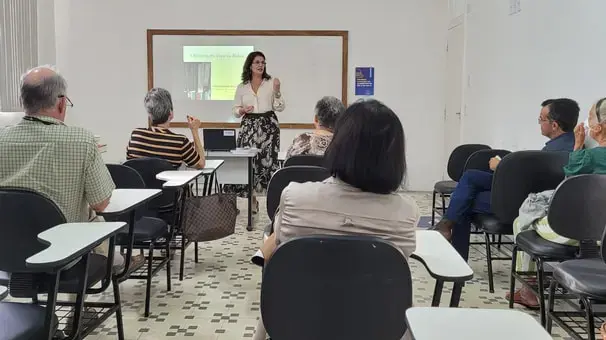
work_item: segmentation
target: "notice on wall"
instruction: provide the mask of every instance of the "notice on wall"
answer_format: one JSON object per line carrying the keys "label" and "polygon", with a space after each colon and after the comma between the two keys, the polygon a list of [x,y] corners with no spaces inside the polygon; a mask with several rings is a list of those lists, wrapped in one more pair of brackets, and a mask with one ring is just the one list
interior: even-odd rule
{"label": "notice on wall", "polygon": [[356,67],[355,72],[355,96],[370,96],[374,95],[374,67]]}

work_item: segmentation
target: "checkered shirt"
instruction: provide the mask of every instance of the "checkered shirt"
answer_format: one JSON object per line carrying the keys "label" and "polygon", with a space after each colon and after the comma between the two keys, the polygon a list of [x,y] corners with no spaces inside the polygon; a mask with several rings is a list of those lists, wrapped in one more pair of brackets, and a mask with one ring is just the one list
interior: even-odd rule
{"label": "checkered shirt", "polygon": [[16,125],[0,129],[0,187],[24,188],[40,193],[55,202],[62,212],[68,222],[85,222],[89,220],[90,205],[100,203],[110,197],[115,186],[99,151],[93,133],[81,128],[67,126],[60,121],[49,117],[37,116],[41,120],[47,122],[23,120]]}

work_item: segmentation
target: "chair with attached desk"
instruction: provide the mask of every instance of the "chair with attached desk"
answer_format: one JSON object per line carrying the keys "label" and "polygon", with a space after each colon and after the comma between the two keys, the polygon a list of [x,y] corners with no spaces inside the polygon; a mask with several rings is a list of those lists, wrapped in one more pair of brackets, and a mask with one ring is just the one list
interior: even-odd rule
{"label": "chair with attached desk", "polygon": [[[548,214],[548,222],[553,231],[559,235],[570,239],[579,240],[580,246],[577,258],[563,262],[554,267],[553,276],[550,286],[546,328],[550,332],[554,321],[570,335],[575,339],[595,339],[595,318],[600,317],[602,322],[606,316],[605,311],[594,311],[594,304],[606,304],[606,249],[604,245],[606,241],[606,179],[606,175],[582,175],[568,178],[560,184],[553,195]],[[567,294],[566,298],[575,299],[580,299],[580,306],[576,311],[565,307],[555,312],[555,294],[558,286],[563,288]],[[579,319],[584,320],[586,324],[582,324]]]}
{"label": "chair with attached desk", "polygon": [[[147,250],[147,268],[143,270],[138,270],[129,274],[128,278],[133,279],[146,279],[145,313],[144,314],[147,318],[150,313],[150,306],[152,278],[162,267],[166,266],[166,277],[167,291],[171,291],[170,243],[173,233],[166,221],[155,217],[156,211],[147,209],[147,207],[138,208],[137,216],[134,228],[134,238],[133,249]],[[145,184],[142,178],[136,170],[125,165],[110,164],[106,165],[115,184],[117,189],[141,189],[145,188]],[[117,244],[122,247],[128,247],[130,242],[128,231],[118,235]],[[114,216],[110,220],[129,222],[129,217],[127,213],[122,216]],[[154,256],[154,247],[164,247],[165,253],[163,256]]]}
{"label": "chair with attached desk", "polygon": [[266,265],[261,288],[261,312],[264,325],[272,339],[306,340],[311,339],[321,340],[346,339],[350,340],[385,339],[400,339],[406,331],[405,314],[413,302],[411,273],[407,262],[400,250],[390,243],[376,238],[336,236],[308,236],[293,239],[279,246]]}
{"label": "chair with attached desk", "polygon": [[[494,293],[494,286],[492,265],[492,261],[499,260],[509,260],[512,258],[506,255],[500,256],[493,256],[491,247],[496,244],[498,252],[503,252],[501,246],[505,244],[510,246],[514,242],[502,242],[502,235],[513,235],[512,224],[505,224],[495,223],[496,220],[493,214],[473,214],[471,217],[471,225],[480,231],[484,235],[486,256],[487,260],[489,281],[489,292]],[[468,158],[463,171],[472,170],[490,171],[489,164],[490,159],[497,156],[503,159],[512,152],[500,149],[478,150]],[[491,205],[494,200],[494,188],[496,181],[496,172],[493,181],[493,187],[491,193]],[[481,242],[477,243],[471,243],[467,238],[467,249],[470,244],[482,244]],[[505,185],[509,183],[499,182]]]}
{"label": "chair with attached desk", "polygon": [[[477,151],[488,149],[492,149],[489,146],[481,144],[463,144],[455,148],[450,155],[447,164],[447,173],[451,180],[440,181],[435,183],[432,196],[432,206],[431,225],[435,225],[435,214],[437,213],[443,216],[446,212],[447,207],[446,202],[446,198],[450,197],[463,173],[466,162],[471,155]],[[440,194],[442,206],[438,207],[436,205],[436,195]]]}
{"label": "chair with attached desk", "polygon": [[296,166],[311,166],[324,167],[324,157],[319,155],[295,155],[285,160],[283,167]]}
{"label": "chair with attached desk", "polygon": [[[495,198],[492,207],[493,212],[501,223],[512,223],[519,215],[519,209],[523,202],[530,194],[555,189],[565,178],[563,167],[568,163],[569,152],[525,151],[513,153],[504,160],[497,170],[499,184],[496,188],[496,194],[503,199]],[[510,287],[510,297],[514,296],[516,281],[520,281],[524,286],[529,287],[538,299],[541,325],[545,326],[545,300],[547,296],[545,290],[546,276],[551,274],[544,271],[544,263],[549,262],[558,262],[574,258],[577,251],[577,247],[570,246],[554,243],[540,237],[534,229],[520,232],[516,237],[512,252]],[[519,251],[527,253],[536,264],[536,272],[516,272],[517,255]],[[510,298],[509,307],[513,309],[514,299]],[[507,182],[502,181],[504,175]]]}
{"label": "chair with attached desk", "polygon": [[[0,328],[0,333],[19,332],[22,337],[12,337],[19,333],[9,333],[13,336],[0,336],[3,339],[31,339],[48,338],[48,332],[53,332],[58,328],[72,336],[78,335],[83,339],[115,312],[117,322],[119,339],[124,339],[119,288],[117,278],[112,274],[114,237],[110,237],[108,257],[89,252],[105,239],[116,234],[123,227],[125,223],[101,223],[103,222],[65,224],[65,218],[54,202],[34,192],[22,189],[0,189],[0,219],[2,223],[2,238],[0,238],[0,270],[11,273],[9,288],[10,296],[17,298],[31,298],[34,304],[24,305],[0,303],[0,323],[9,329]],[[114,298],[114,302],[84,302],[84,295],[103,293],[112,283]],[[57,302],[57,293],[74,294],[78,297],[75,302]],[[47,301],[38,301],[38,294],[47,294]],[[6,321],[7,313],[12,313],[10,322]],[[63,225],[59,233],[53,227]],[[108,226],[114,230],[106,234]],[[24,317],[15,319],[13,315],[21,315]],[[61,314],[61,318],[57,319],[55,312]],[[46,256],[36,257],[37,252]],[[47,305],[46,310],[38,305]],[[92,287],[100,283],[99,289]],[[46,240],[40,243],[39,238]],[[41,273],[47,271],[51,274]],[[50,242],[50,247],[45,250]]]}
{"label": "chair with attached desk", "polygon": [[307,182],[320,182],[330,177],[330,174],[326,168],[314,166],[289,166],[278,170],[272,177],[268,185],[267,196],[267,212],[270,222],[265,229],[265,236],[269,236],[273,231],[273,224],[275,213],[278,208],[282,192],[289,183],[294,182],[302,183]]}

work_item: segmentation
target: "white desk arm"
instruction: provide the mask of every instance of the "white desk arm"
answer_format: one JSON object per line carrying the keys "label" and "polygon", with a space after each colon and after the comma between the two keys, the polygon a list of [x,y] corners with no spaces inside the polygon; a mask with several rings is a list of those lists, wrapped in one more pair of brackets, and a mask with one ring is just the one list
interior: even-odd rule
{"label": "white desk arm", "polygon": [[90,252],[99,244],[106,239],[118,233],[127,223],[122,222],[91,222],[87,223],[69,223],[58,225],[39,234],[38,237],[41,243],[48,244],[47,248],[36,254],[29,257],[26,261],[27,266],[33,269],[54,269],[59,268],[77,259]]}

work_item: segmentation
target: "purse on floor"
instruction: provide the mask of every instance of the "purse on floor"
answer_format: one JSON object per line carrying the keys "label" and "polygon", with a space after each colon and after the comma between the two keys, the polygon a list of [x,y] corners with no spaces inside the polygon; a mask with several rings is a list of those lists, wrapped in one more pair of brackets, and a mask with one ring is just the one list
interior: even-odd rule
{"label": "purse on floor", "polygon": [[217,240],[234,234],[237,215],[237,194],[223,193],[218,183],[217,177],[215,175],[215,184],[220,192],[206,196],[191,196],[186,198],[184,205],[182,227],[183,233],[189,241],[197,242]]}

